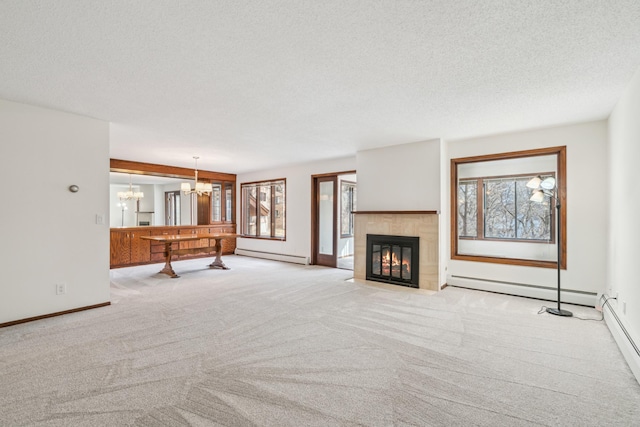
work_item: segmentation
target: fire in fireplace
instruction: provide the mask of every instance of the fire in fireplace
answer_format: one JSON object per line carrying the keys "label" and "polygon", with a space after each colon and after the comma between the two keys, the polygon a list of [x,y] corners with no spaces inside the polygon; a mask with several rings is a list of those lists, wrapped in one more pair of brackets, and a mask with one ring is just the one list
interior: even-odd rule
{"label": "fire in fireplace", "polygon": [[419,286],[418,276],[419,258],[419,237],[390,236],[386,235],[377,235],[367,234],[367,240],[366,279],[371,280],[418,288]]}

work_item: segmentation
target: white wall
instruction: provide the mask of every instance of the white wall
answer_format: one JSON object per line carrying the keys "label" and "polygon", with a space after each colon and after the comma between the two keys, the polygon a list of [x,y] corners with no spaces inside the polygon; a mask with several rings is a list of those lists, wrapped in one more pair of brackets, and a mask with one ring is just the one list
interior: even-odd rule
{"label": "white wall", "polygon": [[[0,323],[12,321],[102,303],[109,302],[109,128],[106,122],[52,110],[0,100],[0,174],[4,182],[19,182],[22,192],[13,193],[11,199],[12,209],[1,208],[0,231],[5,246],[0,261],[0,270],[4,274],[0,283]],[[67,284],[67,294],[56,295],[54,286],[58,283]],[[67,188],[72,184],[79,185],[80,191],[72,194]],[[104,215],[104,224],[96,225],[96,214]]]}
{"label": "white wall", "polygon": [[311,254],[311,175],[355,170],[356,162],[355,157],[342,158],[302,164],[292,166],[237,175],[237,210],[236,214],[238,231],[241,231],[241,183],[286,178],[286,241],[280,241],[250,238],[237,238],[237,247],[241,249],[297,256],[308,258]]}
{"label": "white wall", "polygon": [[[640,69],[639,69],[609,118],[609,137],[610,141],[609,158],[609,185],[605,194],[609,194],[609,238],[608,269],[606,293],[610,296],[618,295],[618,301],[614,306],[618,316],[637,345],[640,345],[640,276],[638,272],[638,264],[640,260],[640,188],[637,184],[638,170],[640,159]],[[640,382],[640,365],[636,363],[634,371]]]}
{"label": "white wall", "polygon": [[[595,294],[603,288],[605,282],[607,237],[606,232],[607,217],[606,196],[608,189],[606,184],[607,166],[607,121],[598,121],[586,123],[448,142],[448,159],[464,157],[567,145],[567,269],[561,272],[563,290],[579,291],[573,295],[563,295],[563,301],[595,304]],[[450,259],[450,225],[447,219],[448,228],[442,237],[447,239],[448,265],[442,266],[448,269],[447,281],[453,284],[455,280],[453,276],[484,279],[501,282],[509,282],[551,288],[546,292],[537,289],[506,285],[509,292],[555,300],[556,279],[557,273],[556,269],[537,268],[454,260]],[[503,285],[496,284],[486,289],[504,291]],[[602,199],[594,199],[593,194],[600,195]],[[534,290],[536,295],[529,294]],[[590,293],[585,295],[580,292]]]}
{"label": "white wall", "polygon": [[164,186],[160,185],[155,185],[153,190],[154,202],[153,207],[154,213],[153,217],[154,221],[152,225],[165,225],[165,202],[164,204],[165,191]]}
{"label": "white wall", "polygon": [[358,211],[413,210],[440,210],[440,139],[399,145],[361,151],[357,152],[358,197]]}
{"label": "white wall", "polygon": [[[124,201],[126,208],[123,215],[122,207],[117,205],[121,203],[117,195],[118,192],[123,191],[129,191],[129,184],[110,184],[109,188],[110,214],[110,227],[114,228],[121,227],[131,227],[136,225],[136,218],[135,214],[136,208],[136,202],[133,200]],[[133,186],[133,191],[140,191],[140,186]],[[146,192],[144,196],[148,196]]]}
{"label": "white wall", "polygon": [[450,177],[450,166],[448,145],[444,140],[440,140],[440,156],[441,160],[440,183],[440,205],[439,228],[439,286],[441,287],[445,285],[447,281],[449,252],[449,248],[448,244],[449,240],[448,235],[449,230],[448,226],[450,215],[449,193]]}
{"label": "white wall", "polygon": [[154,200],[155,196],[154,191],[155,185],[151,184],[142,184],[138,186],[138,191],[142,192],[144,196],[140,201],[139,206],[141,212],[154,212]]}

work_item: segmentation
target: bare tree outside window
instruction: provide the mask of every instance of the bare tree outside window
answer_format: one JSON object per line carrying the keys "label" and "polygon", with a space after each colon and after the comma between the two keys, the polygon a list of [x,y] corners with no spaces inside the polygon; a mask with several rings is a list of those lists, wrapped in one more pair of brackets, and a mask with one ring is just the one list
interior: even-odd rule
{"label": "bare tree outside window", "polygon": [[525,186],[530,178],[519,178],[515,181],[516,187],[517,202],[516,207],[517,216],[516,220],[517,230],[517,238],[522,239],[552,241],[554,235],[552,232],[553,225],[552,218],[553,208],[548,196],[544,203],[530,202],[531,193],[531,189]]}
{"label": "bare tree outside window", "polygon": [[458,192],[458,235],[461,237],[477,237],[477,220],[478,216],[477,195],[477,190],[478,180],[459,181]]}
{"label": "bare tree outside window", "polygon": [[503,179],[484,180],[484,236],[487,238],[508,239],[512,239],[516,237],[516,221],[515,184],[512,179],[507,178]]}
{"label": "bare tree outside window", "polygon": [[[460,238],[542,241],[551,241],[553,236],[552,229],[552,207],[548,200],[543,204],[530,202],[531,191],[525,185],[533,176],[518,176],[514,177],[502,177],[466,179],[459,182],[458,189],[458,234]],[[483,195],[482,205],[484,209],[478,214],[478,194]],[[482,221],[484,233],[478,234],[478,221]]]}
{"label": "bare tree outside window", "polygon": [[356,203],[356,183],[348,181],[341,181],[341,209],[340,211],[341,237],[351,237],[354,233],[354,214],[351,212],[355,211]]}

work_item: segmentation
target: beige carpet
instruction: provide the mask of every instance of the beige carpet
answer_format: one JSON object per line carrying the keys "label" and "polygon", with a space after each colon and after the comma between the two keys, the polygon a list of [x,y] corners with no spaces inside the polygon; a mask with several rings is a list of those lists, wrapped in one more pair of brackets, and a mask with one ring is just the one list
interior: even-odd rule
{"label": "beige carpet", "polygon": [[[230,256],[224,258],[231,271],[206,270],[207,259],[178,262],[173,266],[182,277],[174,280],[156,273],[161,265],[112,270],[112,306],[0,329],[0,426],[73,426],[183,426],[356,426],[632,426],[640,421],[640,388],[624,361],[604,323],[538,314],[542,301],[453,288],[431,295],[402,288],[390,288],[349,282],[350,271]],[[566,306],[582,317],[599,318],[600,313],[591,308]]]}

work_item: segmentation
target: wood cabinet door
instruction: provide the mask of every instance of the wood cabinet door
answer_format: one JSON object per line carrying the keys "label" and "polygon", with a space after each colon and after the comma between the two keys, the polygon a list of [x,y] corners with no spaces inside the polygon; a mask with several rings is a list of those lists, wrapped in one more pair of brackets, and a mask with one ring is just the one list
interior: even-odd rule
{"label": "wood cabinet door", "polygon": [[130,264],[131,252],[129,232],[123,231],[111,231],[110,244],[110,262],[111,266],[120,266]]}
{"label": "wood cabinet door", "polygon": [[131,256],[130,263],[138,263],[147,262],[151,260],[150,240],[141,239],[140,236],[150,236],[150,231],[132,231],[130,235],[131,252]]}

